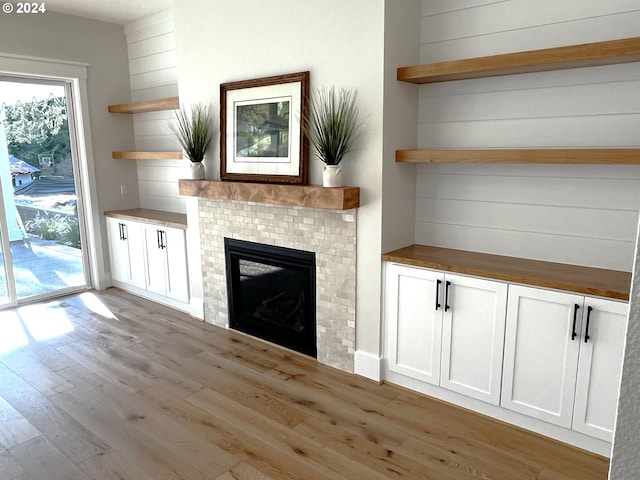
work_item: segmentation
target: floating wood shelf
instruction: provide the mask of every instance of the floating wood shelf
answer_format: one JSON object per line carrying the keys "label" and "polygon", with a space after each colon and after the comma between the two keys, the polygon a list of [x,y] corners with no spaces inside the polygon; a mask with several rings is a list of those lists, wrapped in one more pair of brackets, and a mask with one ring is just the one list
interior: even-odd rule
{"label": "floating wood shelf", "polygon": [[396,162],[403,163],[527,163],[552,164],[640,164],[640,149],[620,149],[616,148],[588,149],[579,148],[577,149],[432,149],[400,150],[396,151]]}
{"label": "floating wood shelf", "polygon": [[555,289],[602,297],[628,301],[631,283],[631,273],[627,272],[504,256],[420,245],[412,245],[382,255],[382,260],[433,269],[494,279],[508,282]]}
{"label": "floating wood shelf", "polygon": [[158,160],[165,160],[182,159],[183,155],[181,151],[171,152],[149,152],[127,151],[121,151],[117,152],[112,152],[112,159],[131,160],[147,159]]}
{"label": "floating wood shelf", "polygon": [[172,97],[168,98],[149,101],[129,103],[109,105],[107,110],[111,113],[129,113],[127,114],[142,113],[156,111],[170,110],[179,108],[179,97]]}
{"label": "floating wood shelf", "polygon": [[359,195],[360,191],[359,187],[348,187],[328,188],[314,185],[270,184],[209,180],[197,180],[179,179],[179,191],[181,195],[271,204],[297,206],[309,208],[336,210],[345,210],[360,207]]}
{"label": "floating wood shelf", "polygon": [[110,217],[141,222],[170,227],[185,229],[187,228],[187,215],[178,213],[162,211],[150,209],[136,208],[138,209],[133,209],[114,211],[109,211],[104,213],[105,216]]}
{"label": "floating wood shelf", "polygon": [[476,78],[578,68],[634,62],[640,61],[640,37],[608,41],[536,50],[474,58],[397,68],[397,80],[419,84]]}

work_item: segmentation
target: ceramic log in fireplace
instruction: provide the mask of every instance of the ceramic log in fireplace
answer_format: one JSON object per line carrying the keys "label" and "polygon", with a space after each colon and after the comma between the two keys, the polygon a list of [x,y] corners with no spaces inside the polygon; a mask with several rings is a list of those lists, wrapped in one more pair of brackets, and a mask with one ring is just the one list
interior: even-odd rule
{"label": "ceramic log in fireplace", "polygon": [[230,327],[316,358],[317,354],[315,306],[315,253],[226,238],[224,238]]}

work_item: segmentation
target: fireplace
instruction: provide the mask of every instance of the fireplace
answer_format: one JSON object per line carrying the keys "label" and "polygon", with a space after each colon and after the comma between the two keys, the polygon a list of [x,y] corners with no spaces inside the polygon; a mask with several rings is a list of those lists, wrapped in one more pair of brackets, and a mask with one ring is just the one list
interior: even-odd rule
{"label": "fireplace", "polygon": [[306,251],[226,238],[224,239],[229,316],[230,327],[316,358],[317,354],[316,327],[316,286],[315,253]]}
{"label": "fireplace", "polygon": [[205,321],[223,328],[231,328],[227,282],[227,268],[225,254],[225,238],[239,239],[263,244],[280,246],[315,253],[315,311],[317,362],[348,372],[354,372],[356,297],[356,279],[357,211],[337,211],[206,198],[198,198],[200,241],[202,251],[203,297]]}

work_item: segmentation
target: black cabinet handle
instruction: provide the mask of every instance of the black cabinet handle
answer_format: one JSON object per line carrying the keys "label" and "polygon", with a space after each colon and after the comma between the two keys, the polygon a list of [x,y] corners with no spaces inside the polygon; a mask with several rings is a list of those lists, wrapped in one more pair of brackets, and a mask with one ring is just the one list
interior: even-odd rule
{"label": "black cabinet handle", "polygon": [[444,304],[445,302],[444,308],[445,312],[449,310],[450,309],[449,300],[449,287],[451,286],[451,282],[450,281],[446,281],[445,284],[445,297]]}
{"label": "black cabinet handle", "polygon": [[124,240],[123,224],[121,223],[119,223],[119,238],[121,241]]}
{"label": "black cabinet handle", "polygon": [[157,230],[157,245],[159,249],[165,249],[167,245],[166,244],[166,232],[162,230]]}
{"label": "black cabinet handle", "polygon": [[127,228],[128,228],[126,224],[122,224],[123,240],[127,240],[128,236],[127,237],[128,232]]}
{"label": "black cabinet handle", "polygon": [[440,286],[442,282],[439,278],[436,282],[436,286],[435,303],[435,308],[436,312],[440,307],[441,305],[439,302],[439,294]]}
{"label": "black cabinet handle", "polygon": [[585,332],[585,343],[587,343],[590,338],[589,334],[590,318],[593,308],[590,306],[588,306],[587,311],[586,325]]}
{"label": "black cabinet handle", "polygon": [[576,331],[576,327],[577,313],[580,307],[578,304],[575,304],[574,307],[573,324],[572,329],[572,333],[571,340],[574,340],[577,335]]}

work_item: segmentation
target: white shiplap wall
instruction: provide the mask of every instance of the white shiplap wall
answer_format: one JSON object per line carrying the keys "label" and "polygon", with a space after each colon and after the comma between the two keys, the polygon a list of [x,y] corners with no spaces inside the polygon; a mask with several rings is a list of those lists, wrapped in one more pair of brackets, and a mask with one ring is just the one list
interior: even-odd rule
{"label": "white shiplap wall", "polygon": [[[416,243],[614,269],[631,270],[640,201],[640,166],[437,164],[417,167]],[[419,86],[418,147],[487,148],[566,147],[640,147],[640,63],[449,82]],[[425,63],[622,38],[640,36],[640,3],[636,0],[423,0],[421,31],[421,63]]]}
{"label": "white shiplap wall", "polygon": [[[178,92],[176,63],[174,23],[172,11],[166,11],[124,26],[127,38],[132,101],[145,101],[177,96]],[[188,162],[182,160],[137,160],[137,172],[141,207],[181,213],[185,213],[185,201],[178,193],[178,179],[187,177]],[[134,114],[134,129],[136,150],[145,151],[171,151],[180,150],[176,141],[167,129],[167,123],[175,118],[175,111],[165,111]]]}

